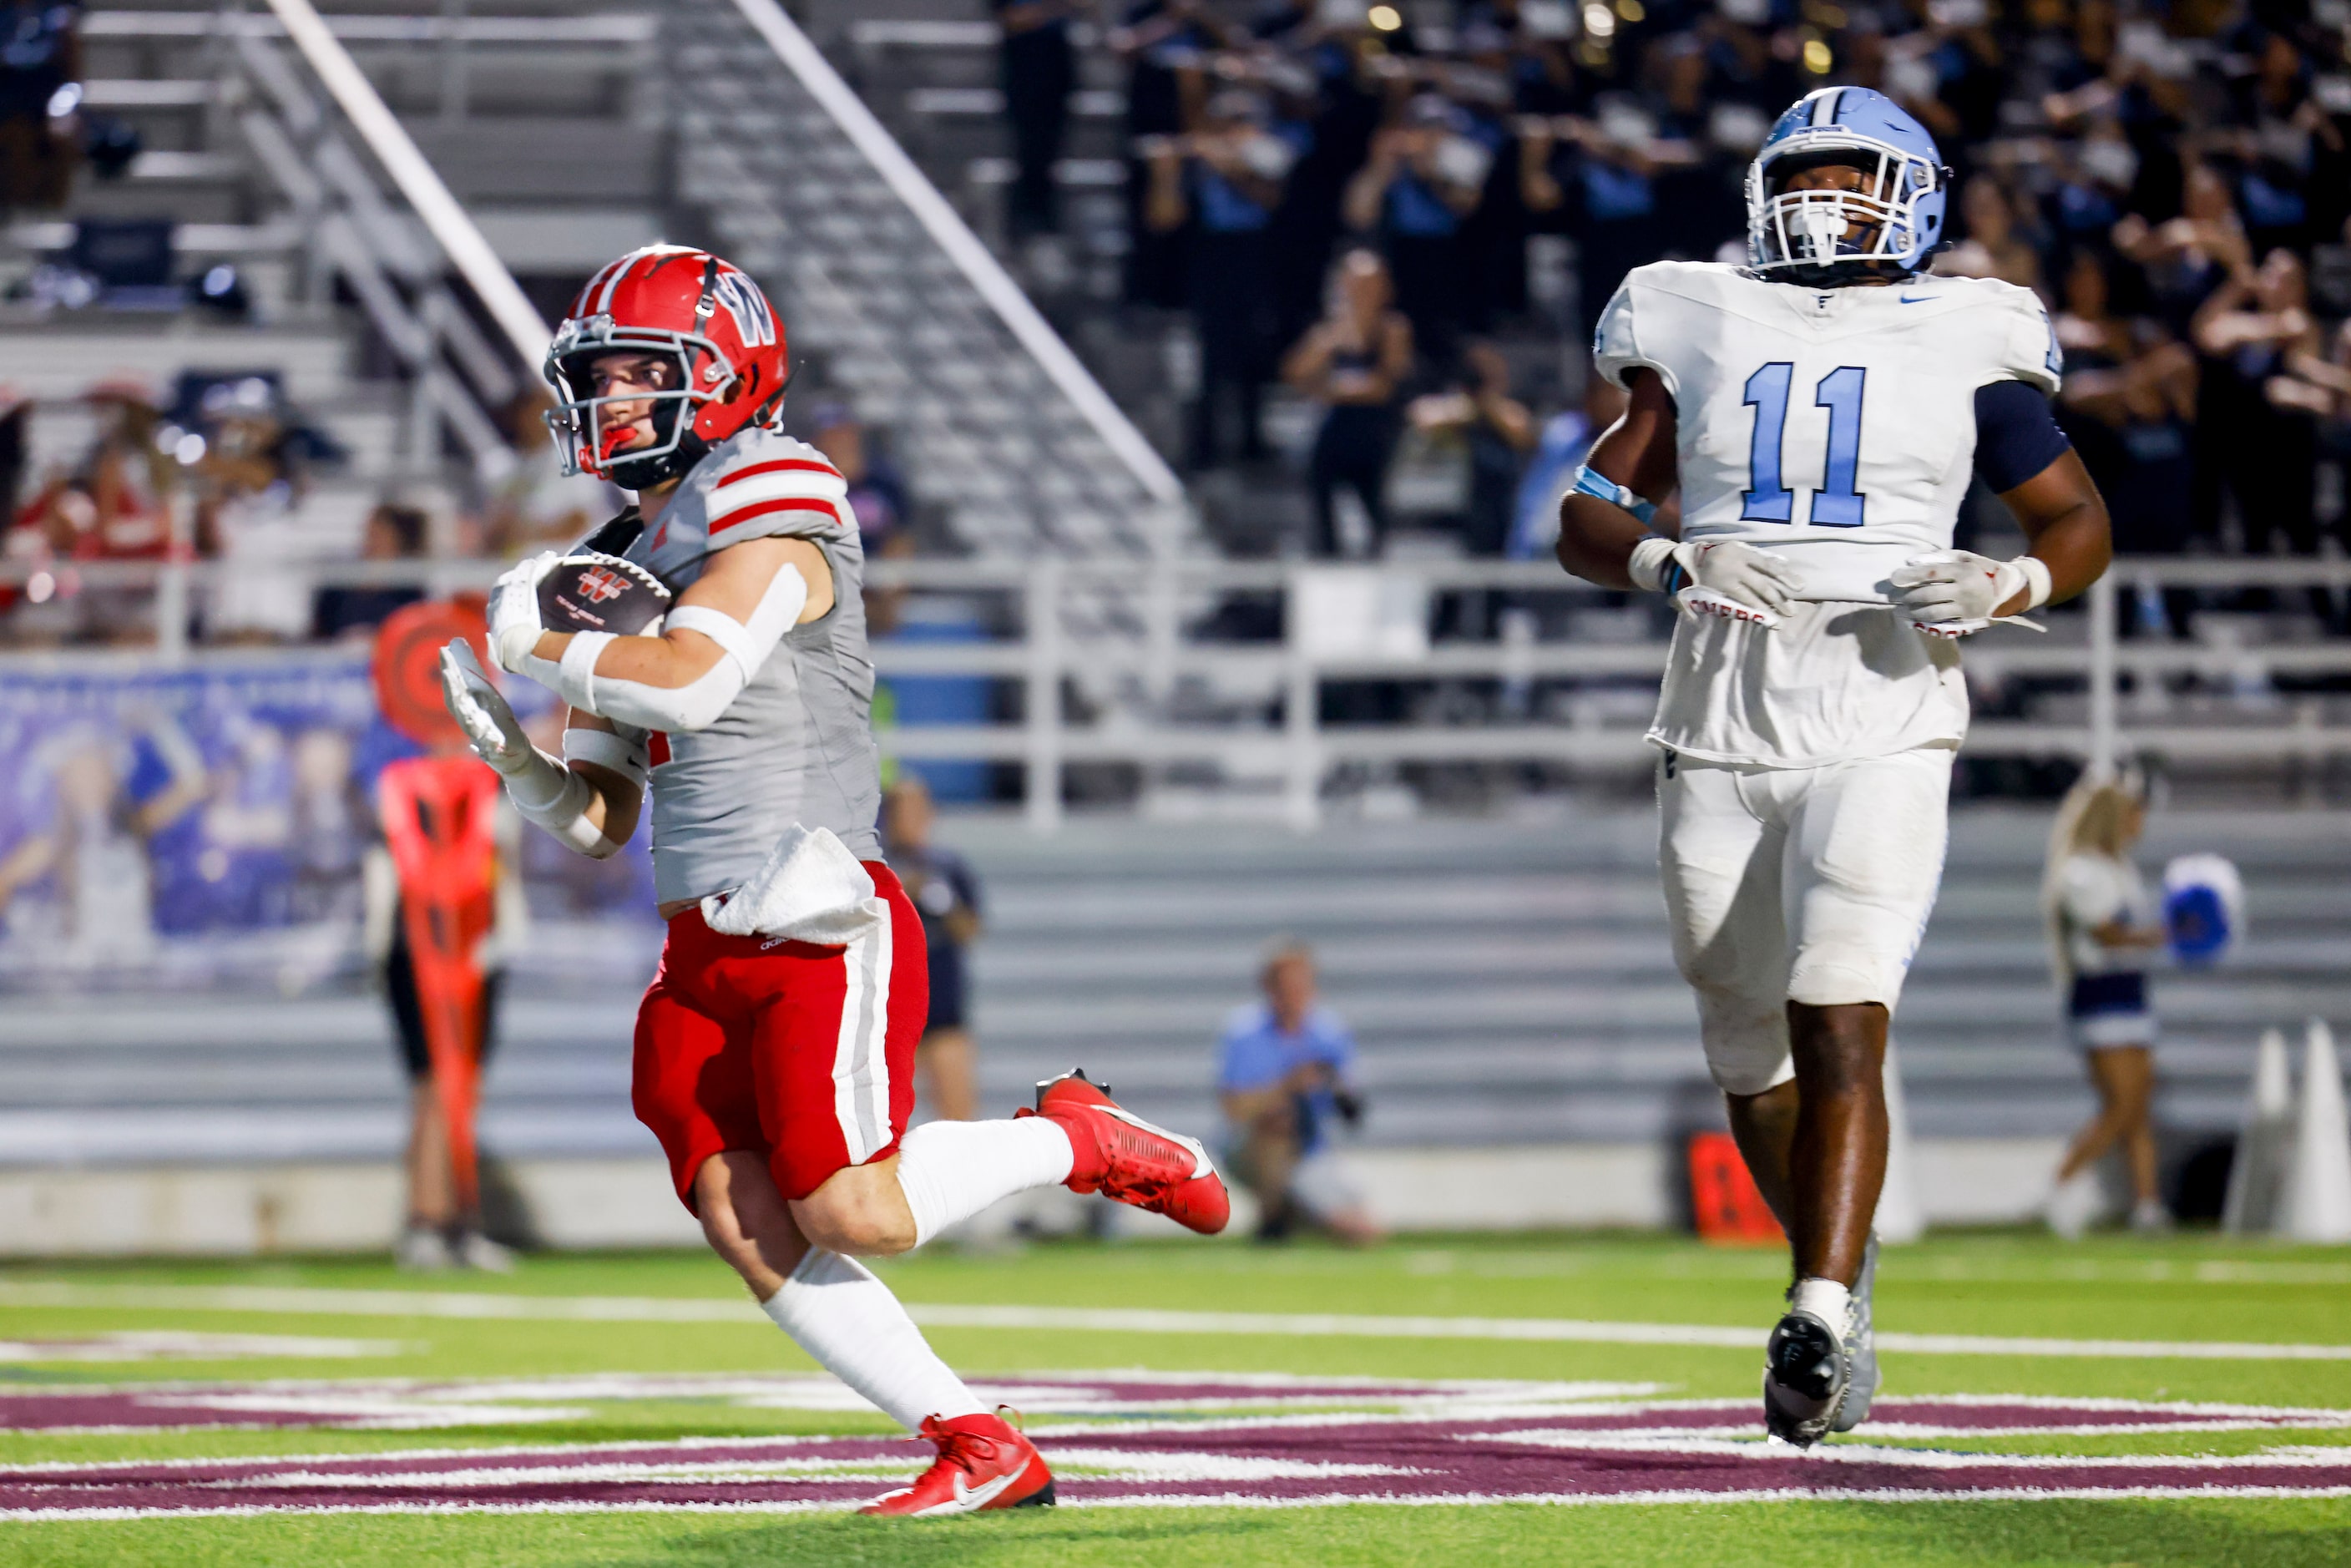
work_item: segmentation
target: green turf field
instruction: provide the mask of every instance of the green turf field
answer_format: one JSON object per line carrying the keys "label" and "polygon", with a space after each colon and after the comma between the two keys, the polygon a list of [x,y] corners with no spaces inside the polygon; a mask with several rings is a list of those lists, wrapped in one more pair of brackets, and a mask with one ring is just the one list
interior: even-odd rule
{"label": "green turf field", "polygon": [[[2346,1563],[2351,1544],[2351,1256],[2197,1239],[2058,1245],[2036,1235],[1949,1238],[1887,1253],[1878,1291],[1880,1332],[1916,1337],[1886,1354],[1888,1416],[1823,1459],[1766,1455],[1749,1411],[1783,1266],[1777,1256],[1661,1239],[1408,1239],[1369,1252],[1225,1243],[1040,1246],[1013,1255],[917,1257],[885,1268],[950,1362],[1015,1396],[1077,1506],[963,1521],[876,1523],[836,1511],[916,1468],[916,1450],[870,1441],[891,1428],[818,1379],[711,1260],[687,1255],[533,1259],[512,1279],[404,1277],[364,1261],[11,1266],[0,1271],[0,1563]],[[199,1506],[190,1517],[99,1517]]]}

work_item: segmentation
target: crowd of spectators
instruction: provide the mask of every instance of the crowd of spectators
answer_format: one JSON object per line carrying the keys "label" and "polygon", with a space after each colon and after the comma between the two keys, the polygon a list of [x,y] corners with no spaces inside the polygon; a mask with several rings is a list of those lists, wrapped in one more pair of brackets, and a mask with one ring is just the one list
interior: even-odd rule
{"label": "crowd of spectators", "polygon": [[[1953,243],[1936,267],[2037,288],[2049,305],[2070,361],[2060,415],[2112,501],[2125,550],[2314,550],[2346,526],[2340,486],[2318,481],[2351,450],[2351,4],[2332,0],[1461,0],[1451,9],[1352,0],[1143,0],[1092,17],[1127,74],[1128,300],[1191,313],[1202,365],[1187,444],[1195,468],[1258,454],[1259,392],[1280,378],[1326,410],[1310,457],[1316,552],[1337,551],[1333,496],[1359,495],[1377,549],[1389,464],[1432,392],[1472,413],[1474,482],[1498,494],[1542,427],[1502,410],[1510,388],[1475,346],[1492,333],[1527,330],[1529,238],[1555,234],[1573,243],[1574,302],[1564,329],[1582,334],[1629,268],[1656,258],[1743,256],[1742,172],[1776,114],[1813,87],[1855,83],[1887,92],[1931,128],[1953,172]],[[1012,191],[1016,231],[1048,227],[1081,0],[997,0],[1019,177]],[[1519,532],[1463,507],[1466,545],[1479,552]]]}

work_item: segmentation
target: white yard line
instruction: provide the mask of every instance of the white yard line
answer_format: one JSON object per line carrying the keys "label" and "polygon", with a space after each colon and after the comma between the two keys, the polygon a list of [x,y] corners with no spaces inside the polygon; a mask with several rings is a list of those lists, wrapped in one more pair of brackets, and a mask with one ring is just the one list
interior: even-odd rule
{"label": "white yard line", "polygon": [[[1029,1331],[1617,1343],[1750,1350],[1762,1348],[1764,1328],[1547,1319],[1167,1311],[909,1302],[908,1312],[926,1327]],[[47,1281],[0,1281],[0,1307],[71,1307],[278,1314],[528,1321],[765,1323],[765,1318],[748,1300],[543,1296],[479,1291],[420,1291],[280,1287],[86,1286]],[[2056,1358],[2351,1361],[2351,1344],[2079,1339],[1880,1333],[1880,1349],[1913,1354]]]}

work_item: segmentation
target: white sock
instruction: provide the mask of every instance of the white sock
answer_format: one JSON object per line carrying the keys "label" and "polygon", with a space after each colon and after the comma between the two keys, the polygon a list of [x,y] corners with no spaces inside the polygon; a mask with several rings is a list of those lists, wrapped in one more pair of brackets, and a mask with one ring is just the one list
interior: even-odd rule
{"label": "white sock", "polygon": [[1809,1312],[1827,1323],[1841,1336],[1844,1332],[1850,1299],[1849,1287],[1831,1280],[1814,1277],[1803,1279],[1797,1283],[1789,1300],[1789,1310]]}
{"label": "white sock", "polygon": [[987,1408],[936,1355],[890,1290],[856,1260],[813,1247],[762,1309],[794,1343],[852,1389],[912,1431],[932,1415],[950,1419],[986,1412]]}
{"label": "white sock", "polygon": [[929,1123],[910,1131],[902,1139],[897,1172],[916,1228],[916,1245],[925,1244],[945,1229],[1015,1193],[1067,1180],[1074,1156],[1066,1133],[1050,1118],[1039,1116],[1016,1120]]}

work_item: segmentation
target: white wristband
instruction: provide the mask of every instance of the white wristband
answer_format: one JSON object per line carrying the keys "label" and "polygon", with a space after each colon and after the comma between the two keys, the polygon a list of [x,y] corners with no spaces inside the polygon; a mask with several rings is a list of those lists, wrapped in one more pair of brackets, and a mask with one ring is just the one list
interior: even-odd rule
{"label": "white wristband", "polygon": [[508,793],[523,818],[543,828],[577,852],[597,859],[607,858],[619,850],[585,814],[594,797],[594,789],[582,777],[566,768],[560,768],[561,785],[551,799],[527,801],[515,789],[517,777],[507,779]]}
{"label": "white wristband", "polygon": [[1665,574],[1677,544],[1673,540],[1653,535],[1643,538],[1634,547],[1627,563],[1628,575],[1636,587],[1647,591],[1660,592],[1665,591]]}
{"label": "white wristband", "polygon": [[554,688],[570,707],[592,713],[599,712],[594,702],[594,666],[603,649],[614,640],[614,634],[606,632],[575,632],[562,654]]}
{"label": "white wristband", "polygon": [[2029,612],[2046,604],[2053,589],[2049,566],[2037,557],[2027,555],[2013,559],[2010,564],[2016,567],[2025,580],[2026,601],[2018,613]]}
{"label": "white wristband", "polygon": [[583,762],[609,769],[643,789],[649,774],[649,758],[645,743],[606,730],[575,727],[565,730],[563,737],[564,758],[568,762]]}

